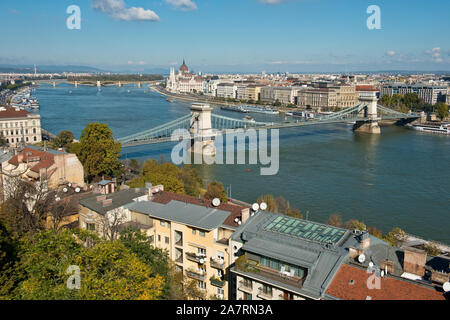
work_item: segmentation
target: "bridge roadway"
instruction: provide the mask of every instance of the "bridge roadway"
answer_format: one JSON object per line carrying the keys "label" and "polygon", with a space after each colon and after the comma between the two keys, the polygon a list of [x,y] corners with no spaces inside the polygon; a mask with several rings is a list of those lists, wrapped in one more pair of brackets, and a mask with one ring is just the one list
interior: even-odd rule
{"label": "bridge roadway", "polygon": [[[247,127],[236,128],[218,129],[212,128],[212,133],[205,136],[198,134],[191,134],[191,139],[213,138],[221,135],[241,132],[245,132],[251,129],[255,130],[274,129],[284,129],[323,124],[347,123],[347,122],[351,123],[359,121],[365,121],[368,119],[361,117],[327,119],[321,120],[322,119],[292,122],[270,123],[255,123],[259,125],[253,126],[249,122]],[[123,148],[152,144],[174,142],[169,135],[159,137],[139,140],[137,139],[133,141],[126,142],[122,144]],[[401,117],[395,115],[390,116],[382,116],[372,120],[378,121],[410,119],[415,120],[420,117],[417,115],[408,115]],[[238,122],[242,121],[238,119],[232,119]]]}

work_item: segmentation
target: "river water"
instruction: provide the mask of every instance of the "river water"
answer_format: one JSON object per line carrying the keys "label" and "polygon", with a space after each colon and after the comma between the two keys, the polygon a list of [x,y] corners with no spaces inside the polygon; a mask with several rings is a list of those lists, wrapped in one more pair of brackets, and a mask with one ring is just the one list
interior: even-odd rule
{"label": "river water", "polygon": [[[384,127],[380,136],[353,133],[349,124],[332,124],[280,130],[280,169],[276,176],[261,176],[259,165],[218,165],[197,167],[206,183],[215,180],[221,181],[231,192],[232,197],[252,203],[262,194],[282,195],[312,220],[323,222],[333,213],[341,214],[343,220],[358,219],[387,233],[394,227],[399,227],[412,234],[450,244],[450,136],[425,134],[394,126]],[[63,130],[71,130],[77,138],[88,123],[95,122],[106,123],[113,131],[116,138],[146,130],[186,115],[189,111],[189,102],[167,102],[166,98],[145,88],[139,88],[131,85],[120,88],[114,87],[103,87],[100,93],[96,87],[75,87],[63,83],[55,88],[42,84],[33,94],[39,99],[43,128],[56,134]],[[167,143],[123,149],[123,158],[158,158],[162,155],[169,160],[174,144]],[[285,119],[280,116],[252,114],[256,121],[281,121]],[[240,119],[243,115],[215,108],[214,113]]]}

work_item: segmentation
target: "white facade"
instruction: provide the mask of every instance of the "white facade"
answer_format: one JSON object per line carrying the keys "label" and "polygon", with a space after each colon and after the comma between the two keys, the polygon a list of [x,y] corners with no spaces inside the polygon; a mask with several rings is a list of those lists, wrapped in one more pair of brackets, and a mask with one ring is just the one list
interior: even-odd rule
{"label": "white facade", "polygon": [[204,81],[201,76],[194,75],[187,70],[187,66],[183,68],[185,65],[184,62],[177,75],[174,69],[175,68],[171,68],[169,77],[167,81],[166,89],[170,92],[175,93],[200,93],[204,92]]}
{"label": "white facade", "polygon": [[222,83],[217,86],[217,97],[228,98],[235,99],[237,95],[237,86],[233,84],[229,83]]}
{"label": "white facade", "polygon": [[27,112],[18,108],[6,107],[0,107],[0,133],[9,145],[9,146],[14,147],[18,146],[21,142],[33,144],[41,142],[42,138],[40,115]]}

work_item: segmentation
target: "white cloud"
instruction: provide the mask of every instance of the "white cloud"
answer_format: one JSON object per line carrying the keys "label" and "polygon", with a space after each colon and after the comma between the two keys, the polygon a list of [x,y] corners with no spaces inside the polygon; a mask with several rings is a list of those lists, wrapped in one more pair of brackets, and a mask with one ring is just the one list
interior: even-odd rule
{"label": "white cloud", "polygon": [[440,47],[436,47],[430,50],[427,50],[426,53],[431,56],[431,59],[435,62],[439,62],[437,63],[443,62],[443,60],[441,56],[441,49]]}
{"label": "white cloud", "polygon": [[178,9],[185,10],[196,10],[197,8],[197,6],[193,1],[189,0],[165,0],[165,2],[172,5]]}
{"label": "white cloud", "polygon": [[143,21],[159,21],[160,19],[158,15],[153,11],[149,9],[145,9],[141,7],[133,7],[127,8],[124,0],[93,0],[93,8],[106,14],[113,18],[118,20],[129,21],[134,21],[138,20]]}
{"label": "white cloud", "polygon": [[396,55],[396,52],[392,50],[390,50],[386,52],[386,55],[392,57]]}
{"label": "white cloud", "polygon": [[128,61],[128,65],[144,65],[148,64],[144,61],[138,61],[136,62],[132,61]]}

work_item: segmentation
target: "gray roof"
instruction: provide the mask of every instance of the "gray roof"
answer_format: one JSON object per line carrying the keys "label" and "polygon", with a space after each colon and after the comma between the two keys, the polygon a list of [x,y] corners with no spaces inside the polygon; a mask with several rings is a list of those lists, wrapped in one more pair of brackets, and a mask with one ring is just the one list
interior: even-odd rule
{"label": "gray roof", "polygon": [[[259,212],[236,230],[231,240],[243,243],[242,251],[249,252],[268,257],[304,268],[308,269],[307,276],[302,287],[293,287],[289,289],[312,298],[318,298],[322,297],[331,281],[343,262],[348,258],[348,250],[349,246],[360,247],[358,240],[353,235],[351,231],[332,227],[333,230],[337,229],[344,232],[340,238],[334,243],[325,243],[320,241],[316,241],[308,237],[295,236],[281,232],[276,232],[267,228],[274,221],[280,217],[280,214],[265,212]],[[311,223],[315,230],[326,230],[325,225],[309,221],[307,223]],[[305,220],[297,219],[281,215],[284,218],[295,219],[303,223]],[[316,239],[323,235],[319,234]]]}
{"label": "gray roof", "polygon": [[0,155],[0,164],[4,162],[9,161],[13,156],[13,152],[9,151],[9,152],[4,153]]}
{"label": "gray roof", "polygon": [[102,194],[97,194],[93,196],[80,200],[79,203],[83,206],[87,208],[100,214],[105,214],[109,211],[126,205],[134,202],[134,200],[147,194],[144,187],[139,189],[135,189],[125,190],[106,195],[106,199],[112,199],[112,204],[104,207],[102,202],[98,202],[97,199],[98,196],[102,196]]}
{"label": "gray roof", "polygon": [[166,205],[149,201],[139,202],[133,203],[127,206],[128,209],[148,215],[163,220],[181,223],[204,230],[212,230],[221,226],[225,220],[230,214],[230,212],[183,202],[172,200]]}
{"label": "gray roof", "polygon": [[[49,148],[46,148],[45,152],[47,152],[51,154],[56,155],[68,154],[67,152],[63,151],[61,151]],[[34,149],[40,151],[44,151],[44,147],[37,146],[33,145],[26,145],[26,148],[29,148]]]}

